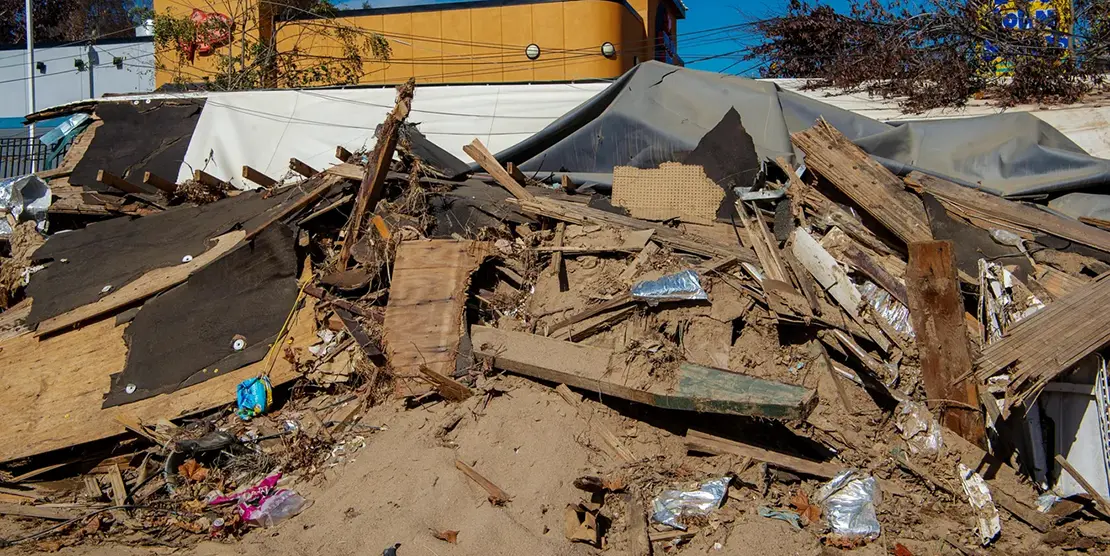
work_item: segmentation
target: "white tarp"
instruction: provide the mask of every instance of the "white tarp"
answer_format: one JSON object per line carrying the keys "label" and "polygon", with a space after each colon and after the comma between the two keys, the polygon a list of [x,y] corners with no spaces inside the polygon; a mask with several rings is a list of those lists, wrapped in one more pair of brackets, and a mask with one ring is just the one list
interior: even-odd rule
{"label": "white tarp", "polygon": [[[287,175],[289,158],[294,157],[319,170],[338,163],[334,155],[337,145],[355,151],[373,147],[373,132],[395,104],[394,88],[363,88],[336,90],[276,90],[209,94],[178,176],[178,182],[189,179],[196,168],[246,189],[257,186],[241,177],[242,166],[248,165],[276,179]],[[416,88],[410,119],[428,139],[468,164],[471,160],[461,148],[477,137],[494,153],[525,139],[607,87],[607,83],[570,84],[428,86]]]}

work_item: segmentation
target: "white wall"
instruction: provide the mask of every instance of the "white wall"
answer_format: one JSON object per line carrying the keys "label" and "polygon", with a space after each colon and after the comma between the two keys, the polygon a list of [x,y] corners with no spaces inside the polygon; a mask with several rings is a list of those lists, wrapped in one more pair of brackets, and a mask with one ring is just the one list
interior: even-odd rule
{"label": "white wall", "polygon": [[[150,38],[100,43],[92,46],[83,45],[35,48],[35,61],[45,63],[45,71],[35,71],[36,107],[41,109],[69,102],[98,97],[108,93],[131,93],[152,91],[154,87],[154,45]],[[0,118],[22,118],[27,112],[26,52],[23,48],[0,50]],[[100,64],[89,64],[89,48],[94,49]],[[85,60],[85,71],[79,71],[74,64],[75,59]],[[112,64],[114,56],[123,58],[121,67]]]}

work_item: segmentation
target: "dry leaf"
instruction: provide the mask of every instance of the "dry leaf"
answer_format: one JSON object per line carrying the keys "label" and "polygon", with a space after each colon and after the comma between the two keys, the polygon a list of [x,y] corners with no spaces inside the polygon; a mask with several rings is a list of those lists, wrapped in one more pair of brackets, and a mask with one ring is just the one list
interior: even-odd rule
{"label": "dry leaf", "polygon": [[439,531],[434,533],[435,538],[453,544],[457,544],[457,538],[459,531],[453,530],[446,530],[444,531]]}
{"label": "dry leaf", "polygon": [[194,459],[189,459],[179,466],[178,469],[179,474],[188,482],[201,482],[207,477],[208,469],[204,467]]}
{"label": "dry leaf", "polygon": [[101,521],[99,516],[94,516],[88,521],[82,531],[86,535],[90,535],[98,532],[101,526]]}
{"label": "dry leaf", "polygon": [[912,552],[906,547],[900,543],[896,543],[894,547],[894,556],[913,556]]}
{"label": "dry leaf", "polygon": [[819,520],[821,516],[821,510],[819,506],[813,505],[809,501],[808,496],[804,491],[798,490],[791,498],[789,502],[805,520],[805,524],[813,523]]}

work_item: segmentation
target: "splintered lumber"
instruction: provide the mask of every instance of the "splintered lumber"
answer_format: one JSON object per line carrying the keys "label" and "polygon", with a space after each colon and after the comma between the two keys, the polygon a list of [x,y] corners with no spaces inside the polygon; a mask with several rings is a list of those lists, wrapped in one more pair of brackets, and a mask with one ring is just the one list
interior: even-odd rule
{"label": "splintered lumber", "polygon": [[397,248],[384,324],[384,348],[395,377],[395,394],[401,397],[424,394],[429,387],[420,369],[424,367],[447,377],[453,372],[462,330],[464,310],[471,274],[490,254],[490,244],[476,241],[427,240],[402,242]]}
{"label": "splintered lumber", "polygon": [[624,493],[620,497],[624,503],[626,512],[626,539],[629,549],[630,556],[651,556],[651,543],[644,506],[634,494]]}
{"label": "splintered lumber", "polygon": [[1011,376],[1006,397],[1006,412],[1011,407],[1035,399],[1039,391],[1050,381],[1075,365],[1084,357],[1110,344],[1110,311],[1105,310],[1110,302],[1110,273],[1106,273],[1071,293],[1061,297],[1044,308],[1019,322],[1007,331],[1002,339],[984,347],[974,366],[975,377],[983,381],[1004,370]]}
{"label": "splintered lumber", "polygon": [[619,368],[620,363],[613,360],[613,351],[525,333],[474,325],[471,335],[475,355],[491,362],[493,366],[510,372],[662,408],[736,415],[745,415],[779,419],[803,419],[815,406],[817,398],[812,390],[684,362],[679,368],[677,388],[672,389],[660,384],[654,384],[646,389],[633,386],[621,381],[622,373],[613,371]]}
{"label": "splintered lumber", "polygon": [[316,175],[318,171],[302,161],[294,157],[289,160],[289,169],[307,178]]}
{"label": "splintered lumber", "polygon": [[176,192],[177,184],[154,174],[152,172],[146,171],[143,178],[143,182],[167,193],[171,193]]}
{"label": "splintered lumber", "polygon": [[493,505],[503,505],[511,501],[511,496],[507,493],[480,474],[470,466],[460,460],[456,460],[455,464],[457,469],[461,471],[470,479],[487,491],[489,501]]}
{"label": "splintered lumber", "polygon": [[278,182],[274,179],[263,173],[245,164],[242,168],[242,176],[243,178],[255,183],[264,188],[270,188],[276,186]]}
{"label": "splintered lumber", "polygon": [[[602,441],[615,457],[627,463],[632,463],[636,461],[634,454],[626,447],[610,429],[603,424],[595,420],[587,418],[588,424],[595,430]],[[577,414],[582,415],[583,411],[581,397],[573,392],[564,384],[560,384],[554,389],[566,402],[574,408]]]}
{"label": "splintered lumber", "polygon": [[[163,418],[175,418],[235,402],[235,387],[245,379],[268,373],[275,388],[301,376],[292,363],[280,356],[268,358],[236,370],[224,370],[209,380],[166,394],[103,410],[104,393],[110,390],[112,377],[124,368],[128,350],[124,337],[125,326],[117,326],[114,318],[105,318],[69,332],[40,339],[28,334],[0,341],[0,368],[5,368],[5,381],[0,386],[0,406],[11,415],[20,415],[0,428],[0,461],[9,461],[123,434],[127,430],[115,417],[124,414],[143,421],[153,422]],[[315,300],[307,299],[303,307],[296,312],[288,331],[289,347],[302,350],[317,341],[314,317]]]}
{"label": "splintered lumber", "polygon": [[366,212],[372,211],[384,193],[385,180],[390,168],[396,147],[401,126],[410,112],[415,85],[414,79],[410,78],[407,82],[397,88],[396,104],[383,123],[378,140],[369,163],[365,169],[356,198],[354,209],[348,222],[344,239],[340,251],[337,265],[339,270],[345,270],[352,246],[356,243],[361,231]]}
{"label": "splintered lumber", "polygon": [[526,201],[535,198],[525,188],[512,177],[509,173],[496,159],[479,139],[475,138],[471,143],[463,147],[463,151],[474,160],[503,187],[519,200]]}
{"label": "splintered lumber", "polygon": [[948,208],[953,205],[959,208],[958,212],[988,220],[997,220],[1023,228],[1035,230],[1080,243],[1110,253],[1110,232],[1090,225],[1018,202],[1012,201],[946,180],[918,172],[911,172],[905,179],[905,183],[916,190],[931,194],[939,200]]}
{"label": "splintered lumber", "polygon": [[103,184],[126,193],[142,194],[147,192],[140,187],[105,170],[99,170],[97,174],[97,181]]}
{"label": "splintered lumber", "polygon": [[736,455],[767,463],[772,466],[807,475],[826,479],[831,478],[841,471],[842,466],[832,463],[825,463],[808,460],[772,451],[712,435],[689,428],[685,437],[685,445],[688,451],[704,453],[712,455],[729,454]]}
{"label": "splintered lumber", "polygon": [[249,241],[256,237],[273,224],[299,211],[323,197],[336,183],[335,178],[325,178],[316,188],[306,193],[299,198],[282,206],[278,212],[264,222],[260,224],[254,229],[248,232],[244,238],[245,241]]}
{"label": "splintered lumber", "polygon": [[534,214],[573,224],[595,224],[634,230],[654,229],[652,239],[675,250],[698,255],[709,258],[720,258],[737,257],[741,262],[758,263],[758,259],[752,249],[742,248],[733,243],[725,243],[678,230],[664,224],[649,222],[589,207],[583,204],[547,198],[537,198],[532,201],[525,201],[509,199],[508,202],[518,204],[523,212]]}
{"label": "splintered lumber", "polygon": [[[942,423],[974,444],[985,445],[985,430],[980,413],[962,406],[978,407],[979,399],[976,385],[970,381],[957,382],[957,378],[968,375],[971,368],[971,358],[964,320],[964,309],[950,240],[908,244],[909,264],[907,268],[907,291],[911,318],[920,356],[924,386],[932,407],[940,406]],[[948,399],[959,404],[945,404]]]}
{"label": "splintered lumber", "polygon": [[444,399],[455,402],[460,402],[465,400],[474,394],[469,388],[447,376],[443,375],[422,365],[419,369],[426,379],[433,384],[435,388]]}
{"label": "splintered lumber", "polygon": [[807,232],[801,228],[797,228],[794,233],[792,243],[792,253],[798,261],[817,281],[828,294],[854,319],[860,320],[860,309],[863,299],[857,288],[852,284],[845,271],[829,253]]}
{"label": "splintered lumber", "polygon": [[204,170],[199,170],[194,170],[193,177],[195,181],[204,185],[225,190],[230,190],[234,189],[230,184],[203,171]]}
{"label": "splintered lumber", "polygon": [[155,269],[104,296],[95,302],[45,320],[39,324],[34,335],[40,337],[57,332],[134,304],[171,288],[186,281],[192,272],[206,265],[229,251],[246,236],[240,229],[215,238],[215,245],[186,263]]}
{"label": "splintered lumber", "polygon": [[505,166],[507,172],[513,179],[519,183],[525,183],[527,178],[521,170],[512,162],[508,162]]}
{"label": "splintered lumber", "polygon": [[905,243],[928,241],[933,239],[922,202],[904,191],[904,185],[900,179],[870,157],[841,133],[822,119],[811,128],[791,135],[792,142],[804,152],[807,167],[824,177],[865,211],[876,219]]}

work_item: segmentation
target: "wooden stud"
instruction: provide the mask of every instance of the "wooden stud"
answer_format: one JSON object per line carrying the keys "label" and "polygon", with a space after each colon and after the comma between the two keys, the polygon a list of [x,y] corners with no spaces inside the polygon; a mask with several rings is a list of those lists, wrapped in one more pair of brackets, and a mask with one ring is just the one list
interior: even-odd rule
{"label": "wooden stud", "polygon": [[564,191],[569,194],[573,194],[576,193],[577,185],[570,179],[568,175],[564,174],[561,177],[561,185]]}
{"label": "wooden stud", "polygon": [[143,179],[143,183],[153,186],[167,193],[175,193],[177,186],[177,184],[169,180],[162,178],[151,172],[145,171]]}
{"label": "wooden stud", "polygon": [[1054,459],[1062,468],[1078,482],[1084,490],[1094,501],[1102,513],[1107,516],[1110,516],[1110,502],[1097,490],[1093,487],[1091,483],[1076,470],[1061,454],[1057,454]]}
{"label": "wooden stud", "polygon": [[290,158],[289,163],[289,168],[293,171],[307,178],[313,176],[318,173],[318,171],[305,163],[296,158]]}
{"label": "wooden stud", "polygon": [[[569,291],[569,285],[568,278],[564,262],[564,256],[562,250],[555,252],[552,256],[552,264],[557,277],[560,292],[565,292]],[[564,222],[560,222],[556,225],[554,237],[554,247],[559,248],[563,247],[566,225]]]}
{"label": "wooden stud", "polygon": [[134,194],[141,194],[148,193],[144,189],[113,174],[102,169],[97,172],[97,181],[105,185],[124,192]]}
{"label": "wooden stud", "polygon": [[[909,243],[909,263],[907,269],[907,291],[911,318],[917,341],[925,390],[930,400],[951,400],[978,408],[979,399],[976,386],[972,381],[956,382],[961,377],[971,373],[972,363],[964,320],[964,311],[950,240]],[[974,444],[981,446],[985,445],[985,431],[981,413],[950,404],[940,407],[942,423]]]}
{"label": "wooden stud", "polygon": [[325,178],[324,182],[315,189],[307,193],[299,199],[291,203],[265,222],[261,224],[253,230],[247,233],[244,240],[249,241],[257,236],[269,226],[298,211],[317,200],[328,192],[335,183],[330,180]]}
{"label": "wooden stud", "polygon": [[337,159],[344,163],[349,162],[353,155],[349,150],[340,145],[336,147],[335,155]]}
{"label": "wooden stud", "polygon": [[356,243],[367,211],[372,211],[384,193],[384,183],[390,168],[397,143],[400,128],[411,110],[415,80],[410,78],[406,83],[398,87],[397,101],[395,107],[386,118],[382,128],[380,138],[370,162],[367,166],[357,195],[354,209],[348,223],[338,259],[338,270],[345,270],[352,246]]}
{"label": "wooden stud", "polygon": [[464,401],[473,395],[473,391],[464,385],[447,376],[430,369],[422,365],[419,369],[426,379],[431,383],[444,399],[454,402],[459,402]]}
{"label": "wooden stud", "polygon": [[207,186],[227,190],[235,189],[230,184],[202,170],[194,170],[193,177],[195,181]]}
{"label": "wooden stud", "polygon": [[507,171],[512,178],[518,182],[523,184],[527,181],[526,177],[520,169],[512,162],[507,162],[505,166]]}
{"label": "wooden stud", "polygon": [[511,496],[484,477],[471,467],[460,460],[456,460],[456,468],[463,472],[470,479],[486,490],[490,503],[494,505],[503,505],[511,500]]}
{"label": "wooden stud", "polygon": [[690,429],[686,433],[685,442],[687,450],[715,455],[728,454],[750,457],[755,460],[765,462],[773,466],[799,473],[825,479],[835,476],[841,469],[840,465],[833,463],[825,463],[808,460],[760,448]]}
{"label": "wooden stud", "polygon": [[534,197],[506,171],[479,139],[474,139],[471,143],[463,147],[464,152],[474,160],[501,185],[520,201],[533,201]]}
{"label": "wooden stud", "polygon": [[255,183],[264,188],[270,188],[275,186],[279,183],[274,179],[259,171],[245,164],[242,168],[242,176],[243,178]]}

